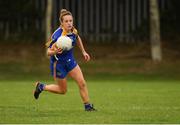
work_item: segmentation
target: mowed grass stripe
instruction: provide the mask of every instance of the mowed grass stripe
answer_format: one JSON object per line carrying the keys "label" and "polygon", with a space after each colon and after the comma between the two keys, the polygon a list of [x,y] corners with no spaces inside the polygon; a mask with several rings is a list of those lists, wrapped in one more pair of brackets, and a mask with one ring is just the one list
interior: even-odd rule
{"label": "mowed grass stripe", "polygon": [[79,95],[79,91],[77,86],[75,82],[69,81],[68,84],[68,92],[66,95],[62,95],[52,94],[47,92],[43,92],[39,100],[35,100],[32,94],[34,86],[33,85],[33,81],[27,80],[23,81],[15,81],[11,82],[5,81],[0,81],[0,123],[111,123],[109,124],[118,123],[180,123],[180,99],[180,86],[179,81],[123,81],[114,81],[92,80],[88,81],[88,86],[91,100],[99,111],[95,112],[85,112]]}

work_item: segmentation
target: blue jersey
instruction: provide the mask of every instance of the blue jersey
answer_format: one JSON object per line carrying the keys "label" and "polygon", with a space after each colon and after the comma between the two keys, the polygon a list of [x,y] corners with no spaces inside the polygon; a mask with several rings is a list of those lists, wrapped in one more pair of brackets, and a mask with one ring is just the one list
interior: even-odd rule
{"label": "blue jersey", "polygon": [[[50,57],[50,65],[51,73],[56,79],[56,77],[61,78],[65,78],[69,71],[71,71],[77,64],[73,56],[73,48],[67,51],[63,51],[61,54],[57,54]],[[77,35],[77,31],[75,28],[75,32],[73,29],[72,33],[67,34],[64,30],[63,32],[63,28],[58,28],[53,34],[51,38],[51,42],[52,41],[50,45],[49,46],[50,49],[52,46],[57,40],[60,36],[64,36],[65,35],[69,37],[71,40],[72,38],[72,46],[74,47],[76,43]]]}
{"label": "blue jersey", "polygon": [[[60,36],[65,35],[69,37],[71,40],[72,38],[72,46],[74,47],[76,43],[77,35],[78,34],[73,33],[73,32],[69,34],[68,35],[65,31],[64,32],[62,28],[58,28],[53,34],[51,38],[52,40],[51,44],[50,44],[49,48],[51,48],[51,47],[57,40]],[[64,51],[60,54],[56,54],[58,55],[51,56],[51,60],[54,61],[62,61],[67,59],[68,58],[74,57],[73,56],[73,51],[72,53],[73,49],[74,48],[70,49],[69,51]]]}

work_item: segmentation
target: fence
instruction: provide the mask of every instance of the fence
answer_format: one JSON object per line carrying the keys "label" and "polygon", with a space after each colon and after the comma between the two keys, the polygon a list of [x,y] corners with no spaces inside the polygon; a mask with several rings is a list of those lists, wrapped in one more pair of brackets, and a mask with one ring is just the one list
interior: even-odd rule
{"label": "fence", "polygon": [[[145,39],[147,38],[149,24],[148,19],[149,21],[149,0],[53,0],[53,7],[52,26],[54,31],[59,25],[59,13],[60,9],[65,8],[71,11],[74,17],[74,22],[81,36],[91,41],[131,41]],[[47,0],[29,0],[25,5],[28,3],[32,7],[28,9],[32,9],[29,15],[21,11],[18,12],[21,13],[14,16],[16,17],[9,17],[4,14],[4,16],[0,18],[0,30],[2,35],[6,37],[12,34],[15,34],[27,31],[32,32],[36,31],[44,33],[45,29],[45,15]],[[160,9],[162,11],[168,8],[168,0],[158,0]]]}

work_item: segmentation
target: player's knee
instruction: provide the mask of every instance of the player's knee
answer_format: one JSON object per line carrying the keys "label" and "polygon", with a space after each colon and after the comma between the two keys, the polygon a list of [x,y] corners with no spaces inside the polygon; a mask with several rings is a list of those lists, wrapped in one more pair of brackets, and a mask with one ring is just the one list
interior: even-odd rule
{"label": "player's knee", "polygon": [[65,95],[67,93],[67,89],[63,89],[60,91],[60,95],[61,94]]}
{"label": "player's knee", "polygon": [[65,95],[67,92],[67,90],[63,90],[62,92],[61,90],[61,94]]}
{"label": "player's knee", "polygon": [[59,87],[59,89],[57,93],[58,94],[60,94],[65,95],[67,92],[67,88],[65,87]]}
{"label": "player's knee", "polygon": [[80,89],[84,89],[86,87],[86,83],[85,80],[80,80],[79,83],[79,87]]}
{"label": "player's knee", "polygon": [[67,90],[60,90],[56,93],[59,94],[65,95],[67,92]]}

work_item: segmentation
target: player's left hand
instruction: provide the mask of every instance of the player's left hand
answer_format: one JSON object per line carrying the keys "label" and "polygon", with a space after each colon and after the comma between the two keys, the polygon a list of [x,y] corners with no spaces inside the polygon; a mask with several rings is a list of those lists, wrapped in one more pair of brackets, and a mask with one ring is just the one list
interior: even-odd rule
{"label": "player's left hand", "polygon": [[90,57],[88,53],[87,52],[83,52],[83,54],[85,61],[90,61]]}

